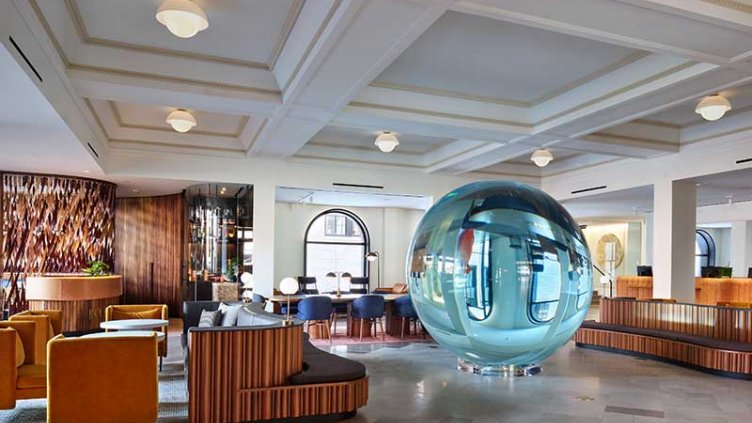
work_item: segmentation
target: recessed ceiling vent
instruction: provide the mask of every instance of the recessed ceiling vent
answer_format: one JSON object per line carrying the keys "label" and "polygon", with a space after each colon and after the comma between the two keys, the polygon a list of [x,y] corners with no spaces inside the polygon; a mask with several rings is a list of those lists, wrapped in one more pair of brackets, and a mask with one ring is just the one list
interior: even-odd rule
{"label": "recessed ceiling vent", "polygon": [[571,194],[576,194],[593,191],[600,190],[607,188],[606,184],[602,186],[599,186],[587,188],[571,191]]}
{"label": "recessed ceiling vent", "polygon": [[44,82],[42,77],[35,67],[28,58],[24,52],[16,42],[11,35],[9,36],[9,40],[12,45],[18,53],[38,79],[40,82]]}
{"label": "recessed ceiling vent", "polygon": [[737,164],[741,164],[745,163],[752,162],[752,158],[744,158],[746,159],[741,159],[736,161],[735,163]]}
{"label": "recessed ceiling vent", "polygon": [[94,155],[98,158],[99,158],[99,154],[97,152],[90,143],[87,142],[87,145]]}
{"label": "recessed ceiling vent", "polygon": [[338,183],[336,182],[332,184],[333,186],[344,187],[364,188],[373,189],[384,189],[384,187],[383,186],[373,185],[360,184]]}

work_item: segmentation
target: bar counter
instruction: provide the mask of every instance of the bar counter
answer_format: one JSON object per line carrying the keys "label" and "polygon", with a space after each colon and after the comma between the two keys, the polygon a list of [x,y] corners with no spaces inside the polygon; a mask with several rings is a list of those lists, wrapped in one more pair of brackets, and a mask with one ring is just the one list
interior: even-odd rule
{"label": "bar counter", "polygon": [[104,316],[104,310],[108,305],[119,304],[123,290],[122,277],[118,275],[104,276],[62,275],[52,275],[48,276],[28,276],[25,282],[27,299],[31,310],[43,310],[48,309],[61,310],[63,314],[63,331],[79,331],[97,329]]}
{"label": "bar counter", "polygon": [[[699,277],[695,279],[695,304],[716,305],[720,302],[748,303],[752,302],[752,278],[703,278]],[[633,297],[637,299],[651,299],[653,286],[652,277],[624,276],[618,276],[616,283],[616,295],[620,297]]]}

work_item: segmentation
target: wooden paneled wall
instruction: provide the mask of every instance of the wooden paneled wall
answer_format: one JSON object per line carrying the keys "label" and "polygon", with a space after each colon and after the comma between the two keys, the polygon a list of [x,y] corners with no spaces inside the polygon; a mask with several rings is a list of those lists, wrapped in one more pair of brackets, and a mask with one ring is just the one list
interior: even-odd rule
{"label": "wooden paneled wall", "polygon": [[189,385],[189,422],[194,423],[221,423],[293,418],[297,417],[350,412],[366,404],[368,396],[368,382],[367,377],[355,381],[306,385],[286,385],[288,378],[303,370],[302,326],[251,329],[199,330],[192,329],[190,333]]}
{"label": "wooden paneled wall", "polygon": [[627,326],[674,331],[732,341],[752,343],[752,309],[747,309],[720,307],[702,305],[613,299],[603,298],[600,307],[600,321],[604,323]]}
{"label": "wooden paneled wall", "polygon": [[61,176],[8,173],[1,173],[0,196],[0,239],[2,246],[0,260],[0,275],[4,274],[10,279],[11,287],[8,297],[12,314],[28,307],[23,290],[18,288],[16,283],[23,274],[58,273],[78,273],[93,260],[101,260],[113,265],[113,237],[115,233],[114,205],[115,197],[115,185],[108,182]]}
{"label": "wooden paneled wall", "polygon": [[124,304],[167,304],[171,315],[176,316],[182,308],[182,293],[181,289],[182,267],[185,246],[186,216],[186,202],[182,193],[168,196],[132,198],[119,198],[116,202],[115,271],[123,277],[125,292]]}
{"label": "wooden paneled wall", "polygon": [[[752,302],[752,279],[748,278],[695,278],[695,303],[700,304],[715,305],[719,302],[734,302],[747,303]],[[653,277],[625,276],[618,276],[616,283],[616,295],[619,297],[633,297],[639,299],[649,299],[653,297]]]}

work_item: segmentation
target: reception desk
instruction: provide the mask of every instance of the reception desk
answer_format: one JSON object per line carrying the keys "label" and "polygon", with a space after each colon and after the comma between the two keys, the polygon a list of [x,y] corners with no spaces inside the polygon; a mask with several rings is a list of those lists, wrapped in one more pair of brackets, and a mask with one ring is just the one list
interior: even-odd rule
{"label": "reception desk", "polygon": [[[752,302],[752,279],[748,278],[695,278],[695,304],[716,305],[720,302],[728,302],[747,303]],[[651,299],[653,286],[652,277],[624,276],[618,276],[616,283],[616,295],[619,297],[633,297],[637,299]]]}
{"label": "reception desk", "polygon": [[44,310],[48,309],[61,310],[63,315],[63,331],[77,331],[97,329],[104,316],[104,310],[107,306],[120,303],[120,298],[123,292],[122,277],[117,275],[92,277],[77,275],[64,275],[62,276],[30,276],[26,278],[26,297],[29,303],[29,310]]}

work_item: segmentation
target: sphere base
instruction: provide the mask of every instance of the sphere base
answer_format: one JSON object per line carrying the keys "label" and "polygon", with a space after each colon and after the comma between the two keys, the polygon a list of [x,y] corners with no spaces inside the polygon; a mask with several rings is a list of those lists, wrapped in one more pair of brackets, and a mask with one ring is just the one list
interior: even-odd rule
{"label": "sphere base", "polygon": [[486,365],[476,364],[459,358],[458,361],[458,369],[464,372],[476,374],[483,376],[490,376],[506,378],[519,377],[527,377],[536,375],[542,372],[539,364],[523,365]]}

